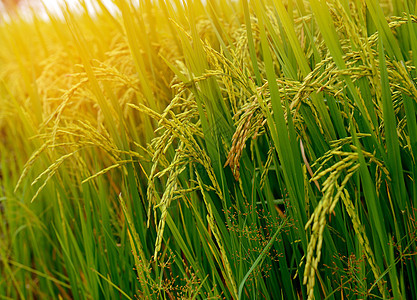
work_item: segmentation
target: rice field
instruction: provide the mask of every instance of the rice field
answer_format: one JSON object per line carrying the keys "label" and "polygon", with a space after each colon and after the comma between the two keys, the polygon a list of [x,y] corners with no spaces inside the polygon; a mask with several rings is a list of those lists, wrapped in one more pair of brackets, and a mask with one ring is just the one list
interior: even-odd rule
{"label": "rice field", "polygon": [[414,1],[282,0],[140,0],[113,0],[113,9],[100,0],[92,1],[95,11],[82,0],[77,11],[63,4],[61,16],[46,9],[46,16],[11,13],[0,18],[0,299],[417,299],[417,164],[417,6]]}

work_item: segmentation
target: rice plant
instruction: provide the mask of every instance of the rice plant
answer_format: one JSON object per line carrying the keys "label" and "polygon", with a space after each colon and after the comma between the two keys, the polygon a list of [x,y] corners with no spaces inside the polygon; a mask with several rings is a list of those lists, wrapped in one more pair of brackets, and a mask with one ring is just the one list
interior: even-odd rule
{"label": "rice plant", "polygon": [[77,11],[64,4],[59,16],[45,8],[47,17],[15,13],[0,18],[0,164],[0,299],[416,299],[417,193],[416,175],[417,139],[417,70],[417,7],[413,1],[275,0],[139,1],[115,0],[113,9],[96,0],[93,12],[84,0],[79,0]]}

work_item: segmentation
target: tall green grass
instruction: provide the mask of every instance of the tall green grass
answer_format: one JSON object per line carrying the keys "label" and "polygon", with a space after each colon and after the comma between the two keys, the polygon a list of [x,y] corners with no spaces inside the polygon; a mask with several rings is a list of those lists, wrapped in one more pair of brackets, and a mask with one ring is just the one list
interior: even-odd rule
{"label": "tall green grass", "polygon": [[63,7],[63,19],[51,13],[46,21],[35,15],[31,21],[18,15],[0,25],[0,130],[1,138],[0,199],[0,299],[330,299],[417,299],[416,280],[417,137],[416,106],[417,7],[413,1],[282,1],[276,0],[142,1],[136,6],[126,0],[113,0],[118,11],[110,11],[98,0],[96,4],[97,14],[92,15],[81,0],[82,15]]}

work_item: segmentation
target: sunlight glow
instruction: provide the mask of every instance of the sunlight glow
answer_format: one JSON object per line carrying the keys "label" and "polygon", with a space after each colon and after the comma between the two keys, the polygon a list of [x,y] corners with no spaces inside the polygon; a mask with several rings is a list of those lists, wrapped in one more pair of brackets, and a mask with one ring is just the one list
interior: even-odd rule
{"label": "sunlight glow", "polygon": [[[48,19],[48,12],[57,17],[61,18],[63,17],[62,12],[65,8],[66,4],[73,11],[77,11],[82,12],[84,9],[81,4],[83,1],[86,4],[89,14],[94,15],[100,8],[97,2],[98,1],[90,0],[26,0],[19,0],[18,8],[22,15],[29,18],[34,13],[42,19]],[[5,6],[1,0],[0,1],[0,12],[3,12],[3,17],[6,21],[13,17],[13,12],[5,13],[7,10]],[[100,0],[107,8],[111,12],[116,12],[117,10],[116,6],[113,4],[112,0]]]}

